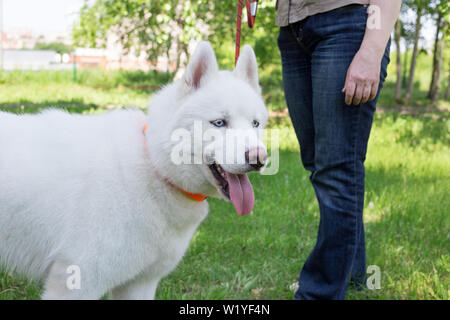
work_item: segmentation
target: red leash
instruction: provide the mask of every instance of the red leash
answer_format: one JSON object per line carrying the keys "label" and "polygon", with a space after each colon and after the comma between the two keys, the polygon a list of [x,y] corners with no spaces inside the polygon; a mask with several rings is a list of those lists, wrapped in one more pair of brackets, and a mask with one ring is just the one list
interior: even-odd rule
{"label": "red leash", "polygon": [[[236,33],[236,37],[235,60],[235,65],[236,65],[240,52],[241,25],[242,14],[243,0],[238,0],[237,18]],[[247,15],[248,27],[252,29],[254,25],[257,12],[258,0],[245,0],[246,4]]]}

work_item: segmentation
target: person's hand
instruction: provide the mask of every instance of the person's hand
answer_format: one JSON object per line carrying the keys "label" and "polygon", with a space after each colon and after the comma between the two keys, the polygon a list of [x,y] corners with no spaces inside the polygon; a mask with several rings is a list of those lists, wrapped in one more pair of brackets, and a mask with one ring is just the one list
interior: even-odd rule
{"label": "person's hand", "polygon": [[381,57],[377,54],[366,49],[361,48],[354,57],[348,69],[345,82],[345,86],[342,90],[345,94],[345,103],[348,105],[352,104],[357,106],[361,103],[364,103],[375,98],[378,91],[380,73]]}

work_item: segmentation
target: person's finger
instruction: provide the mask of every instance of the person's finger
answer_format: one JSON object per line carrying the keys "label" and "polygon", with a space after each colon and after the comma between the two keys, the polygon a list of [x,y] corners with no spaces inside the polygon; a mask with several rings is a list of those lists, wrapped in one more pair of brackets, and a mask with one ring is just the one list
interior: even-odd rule
{"label": "person's finger", "polygon": [[353,99],[353,105],[358,106],[360,104],[362,97],[363,93],[364,85],[363,83],[357,83],[355,93]]}
{"label": "person's finger", "polygon": [[344,86],[345,96],[345,103],[348,105],[352,104],[350,103],[352,102],[356,87],[355,83],[352,81],[347,81],[345,87]]}
{"label": "person's finger", "polygon": [[368,101],[370,96],[371,96],[371,92],[372,88],[371,84],[367,83],[366,83],[363,89],[362,97],[361,102],[362,103],[366,103]]}
{"label": "person's finger", "polygon": [[374,82],[371,87],[371,93],[369,97],[369,101],[370,100],[376,99],[375,98],[378,92],[379,82],[379,81],[375,82]]}

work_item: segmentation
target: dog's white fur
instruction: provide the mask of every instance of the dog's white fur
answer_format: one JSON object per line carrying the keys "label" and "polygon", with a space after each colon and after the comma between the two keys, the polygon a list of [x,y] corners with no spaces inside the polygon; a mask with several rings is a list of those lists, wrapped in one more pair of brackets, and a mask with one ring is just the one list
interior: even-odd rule
{"label": "dog's white fur", "polygon": [[[256,61],[253,51],[248,45],[244,47],[236,69],[232,72],[219,71],[214,53],[208,42],[201,42],[192,58],[184,78],[164,88],[154,96],[147,115],[137,110],[121,110],[93,116],[74,115],[54,110],[35,115],[14,115],[0,112],[0,263],[20,273],[45,281],[43,299],[97,299],[110,291],[116,299],[153,299],[159,280],[175,268],[186,250],[195,230],[208,213],[208,202],[194,202],[168,183],[166,179],[188,191],[215,197],[220,196],[206,164],[176,165],[170,160],[170,151],[176,142],[171,140],[171,131],[181,127],[191,131],[193,120],[200,120],[207,128],[211,120],[227,117],[230,128],[252,128],[252,120],[257,119],[263,128],[267,120],[267,113],[260,94]],[[70,290],[66,285],[70,265],[79,266],[81,273],[81,288]],[[237,172],[247,171],[242,165],[233,165],[226,169]],[[141,131],[145,123],[148,127],[145,137]]]}

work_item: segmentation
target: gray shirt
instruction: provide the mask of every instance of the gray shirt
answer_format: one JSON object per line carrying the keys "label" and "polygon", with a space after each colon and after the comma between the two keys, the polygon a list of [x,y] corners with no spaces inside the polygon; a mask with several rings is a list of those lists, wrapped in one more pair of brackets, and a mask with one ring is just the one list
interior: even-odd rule
{"label": "gray shirt", "polygon": [[341,7],[351,4],[359,3],[360,4],[369,4],[370,0],[277,0],[276,7],[277,14],[276,15],[276,26],[286,26],[291,23],[293,23],[302,20],[307,17],[318,13],[325,12]]}

